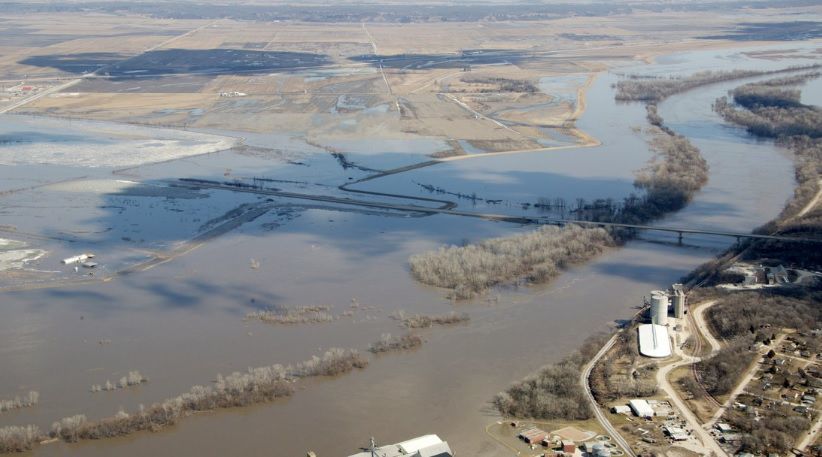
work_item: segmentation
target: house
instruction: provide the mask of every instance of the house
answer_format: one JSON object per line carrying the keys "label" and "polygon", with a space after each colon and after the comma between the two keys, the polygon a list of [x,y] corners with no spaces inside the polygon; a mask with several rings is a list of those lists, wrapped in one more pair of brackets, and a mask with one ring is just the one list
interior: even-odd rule
{"label": "house", "polygon": [[729,424],[725,423],[719,423],[715,425],[716,429],[723,433],[728,433],[732,431],[732,427]]}

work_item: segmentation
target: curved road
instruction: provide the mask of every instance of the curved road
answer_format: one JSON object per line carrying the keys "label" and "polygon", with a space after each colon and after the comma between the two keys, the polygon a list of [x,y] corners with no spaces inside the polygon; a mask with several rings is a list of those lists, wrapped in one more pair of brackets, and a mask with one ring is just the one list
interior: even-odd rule
{"label": "curved road", "polygon": [[590,376],[593,368],[599,360],[615,344],[617,337],[622,333],[622,329],[613,335],[608,341],[583,369],[580,378],[580,382],[595,414],[597,420],[603,428],[613,439],[618,445],[622,447],[628,456],[633,457],[637,457],[627,442],[611,424],[600,408],[593,395],[590,388]]}
{"label": "curved road", "polygon": [[[659,369],[656,376],[657,383],[670,399],[675,406],[702,443],[703,446],[717,456],[728,456],[728,454],[722,449],[714,438],[702,425],[700,421],[680,397],[671,384],[668,378],[668,374],[675,369],[682,366],[693,364],[701,360],[701,358],[687,355],[681,352],[678,345],[674,344],[672,347],[676,356],[680,357],[680,360],[665,366]],[[714,343],[719,343],[714,340],[712,341],[713,336],[708,332],[703,333],[698,324],[694,330],[704,334],[706,338],[711,346],[713,352],[715,348]],[[705,323],[701,318],[702,312],[716,302],[711,301],[704,304],[697,309],[693,314],[699,314],[699,319],[694,319]]]}

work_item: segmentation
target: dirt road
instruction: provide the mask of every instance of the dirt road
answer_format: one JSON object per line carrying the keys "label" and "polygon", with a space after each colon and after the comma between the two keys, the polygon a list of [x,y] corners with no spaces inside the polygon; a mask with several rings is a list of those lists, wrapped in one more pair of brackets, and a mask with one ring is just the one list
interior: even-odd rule
{"label": "dirt road", "polygon": [[691,315],[692,315],[696,328],[711,348],[711,355],[712,355],[719,351],[721,347],[720,343],[713,335],[709,329],[703,313],[717,302],[713,300],[695,305],[694,310]]}

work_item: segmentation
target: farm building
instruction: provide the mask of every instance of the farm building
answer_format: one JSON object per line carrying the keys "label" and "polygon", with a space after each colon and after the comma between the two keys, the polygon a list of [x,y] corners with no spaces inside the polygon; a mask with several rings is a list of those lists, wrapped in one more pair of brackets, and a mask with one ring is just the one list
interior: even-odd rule
{"label": "farm building", "polygon": [[548,433],[540,429],[535,427],[531,427],[523,430],[519,433],[518,437],[524,441],[529,444],[541,444],[544,439],[550,438]]}
{"label": "farm building", "polygon": [[649,403],[645,400],[635,399],[629,400],[629,406],[635,415],[639,417],[648,418],[652,418],[655,414],[654,410]]}

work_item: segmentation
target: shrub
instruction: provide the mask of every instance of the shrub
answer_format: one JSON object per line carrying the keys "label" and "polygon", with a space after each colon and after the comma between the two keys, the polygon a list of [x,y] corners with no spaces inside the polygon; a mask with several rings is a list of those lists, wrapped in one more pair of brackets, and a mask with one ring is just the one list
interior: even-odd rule
{"label": "shrub", "polygon": [[31,449],[34,444],[42,439],[42,435],[38,427],[31,425],[25,426],[12,426],[0,427],[0,453],[23,452]]}
{"label": "shrub", "polygon": [[466,313],[459,313],[453,312],[442,315],[418,315],[407,316],[404,311],[400,311],[391,317],[401,320],[403,325],[406,327],[414,329],[421,328],[428,328],[437,325],[453,325],[466,322],[470,320],[470,316]]}
{"label": "shrub", "polygon": [[29,391],[28,394],[22,397],[18,396],[10,400],[0,400],[0,412],[1,412],[30,407],[38,403],[39,399],[39,393],[36,391]]}
{"label": "shrub", "polygon": [[369,351],[376,354],[397,351],[413,349],[419,347],[423,344],[423,339],[418,335],[412,333],[408,333],[400,336],[393,336],[388,333],[382,335],[379,341],[375,342],[370,346]]}
{"label": "shrub", "polygon": [[275,310],[263,310],[251,312],[246,315],[246,319],[254,319],[271,324],[295,324],[331,322],[335,318],[330,312],[331,306],[320,305],[318,306],[304,306],[293,308],[283,308]]}
{"label": "shrub", "polygon": [[96,384],[91,386],[91,392],[110,391],[117,389],[122,389],[148,382],[148,379],[142,375],[139,371],[129,371],[128,375],[121,377],[119,381],[115,384],[114,384],[107,380],[105,384],[103,385]]}

